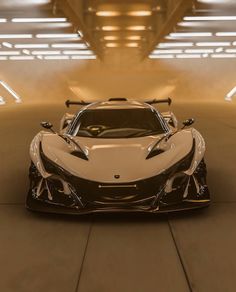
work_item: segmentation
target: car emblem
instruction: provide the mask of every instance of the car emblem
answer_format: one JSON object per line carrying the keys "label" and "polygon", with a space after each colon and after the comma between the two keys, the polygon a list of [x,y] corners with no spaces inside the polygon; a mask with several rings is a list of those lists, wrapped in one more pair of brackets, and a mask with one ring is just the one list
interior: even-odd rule
{"label": "car emblem", "polygon": [[115,180],[116,179],[119,179],[120,177],[120,175],[114,175]]}

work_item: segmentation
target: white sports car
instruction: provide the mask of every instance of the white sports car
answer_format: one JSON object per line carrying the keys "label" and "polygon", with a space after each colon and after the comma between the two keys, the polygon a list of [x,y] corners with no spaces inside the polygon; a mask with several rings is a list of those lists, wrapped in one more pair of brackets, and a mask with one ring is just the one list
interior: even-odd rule
{"label": "white sports car", "polygon": [[193,119],[186,120],[183,124],[182,128],[178,128],[176,116],[171,112],[160,113],[153,105],[164,102],[172,103],[170,99],[145,102],[134,101],[123,98],[112,98],[107,101],[88,104],[81,102],[66,101],[67,106],[74,104],[82,106],[76,115],[66,114],[62,119],[59,134],[54,131],[51,124],[43,121],[41,125],[48,130],[39,132],[33,140],[30,147],[31,165],[29,170],[30,186],[26,204],[29,209],[39,211],[62,213],[82,214],[96,212],[167,212],[209,206],[210,198],[206,180],[206,166],[204,162],[205,146],[204,140],[200,133],[194,128],[184,128],[194,123]]}

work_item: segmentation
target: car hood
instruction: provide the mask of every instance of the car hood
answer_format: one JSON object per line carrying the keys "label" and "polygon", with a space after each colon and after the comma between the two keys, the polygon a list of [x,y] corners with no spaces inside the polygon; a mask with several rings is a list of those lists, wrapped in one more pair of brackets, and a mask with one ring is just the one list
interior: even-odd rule
{"label": "car hood", "polygon": [[180,160],[190,152],[193,139],[191,130],[184,130],[175,134],[168,141],[169,145],[169,149],[163,153],[146,160],[146,158],[150,150],[163,135],[150,136],[138,138],[118,139],[102,139],[79,137],[73,138],[88,155],[88,160],[84,160],[71,154],[71,150],[67,143],[60,137],[54,134],[44,133],[41,138],[42,148],[45,155],[51,160],[69,172],[73,175],[89,180],[107,183],[122,183],[136,181],[158,175]]}

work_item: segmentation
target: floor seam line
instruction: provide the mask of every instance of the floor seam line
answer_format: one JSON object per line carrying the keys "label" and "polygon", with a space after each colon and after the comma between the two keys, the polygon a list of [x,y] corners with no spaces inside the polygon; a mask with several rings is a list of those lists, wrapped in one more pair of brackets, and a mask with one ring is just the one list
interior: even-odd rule
{"label": "floor seam line", "polygon": [[92,229],[93,223],[93,218],[90,224],[89,230],[87,238],[84,252],[81,265],[80,268],[77,281],[76,285],[75,292],[78,292],[80,282],[82,274],[84,264],[87,252],[89,241]]}
{"label": "floor seam line", "polygon": [[173,242],[174,242],[174,244],[178,257],[183,270],[186,281],[190,292],[194,292],[193,291],[189,277],[186,269],[182,258],[176,241],[172,228],[169,217],[168,220],[167,218],[169,228]]}

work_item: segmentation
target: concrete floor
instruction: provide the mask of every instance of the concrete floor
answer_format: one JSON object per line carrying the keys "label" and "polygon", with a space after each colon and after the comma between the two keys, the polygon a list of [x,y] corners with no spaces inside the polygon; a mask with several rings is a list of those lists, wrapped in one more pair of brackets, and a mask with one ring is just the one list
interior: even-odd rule
{"label": "concrete floor", "polygon": [[0,291],[9,292],[45,291],[52,292],[69,291],[94,292],[136,292],[153,291],[166,292],[170,291],[231,292],[236,290],[235,280],[236,270],[236,231],[235,227],[236,217],[236,182],[234,178],[236,171],[236,108],[234,104],[195,103],[183,104],[174,104],[173,108],[180,120],[194,116],[197,120],[195,127],[200,130],[207,142],[207,153],[206,158],[209,173],[208,179],[213,201],[209,209],[178,214],[152,216],[140,215],[97,215],[78,217],[34,214],[25,210],[24,203],[28,185],[27,170],[29,163],[28,149],[31,139],[40,129],[39,124],[40,120],[49,120],[58,125],[59,120],[65,109],[62,105],[20,105],[0,108],[0,163],[1,167],[0,186]]}

